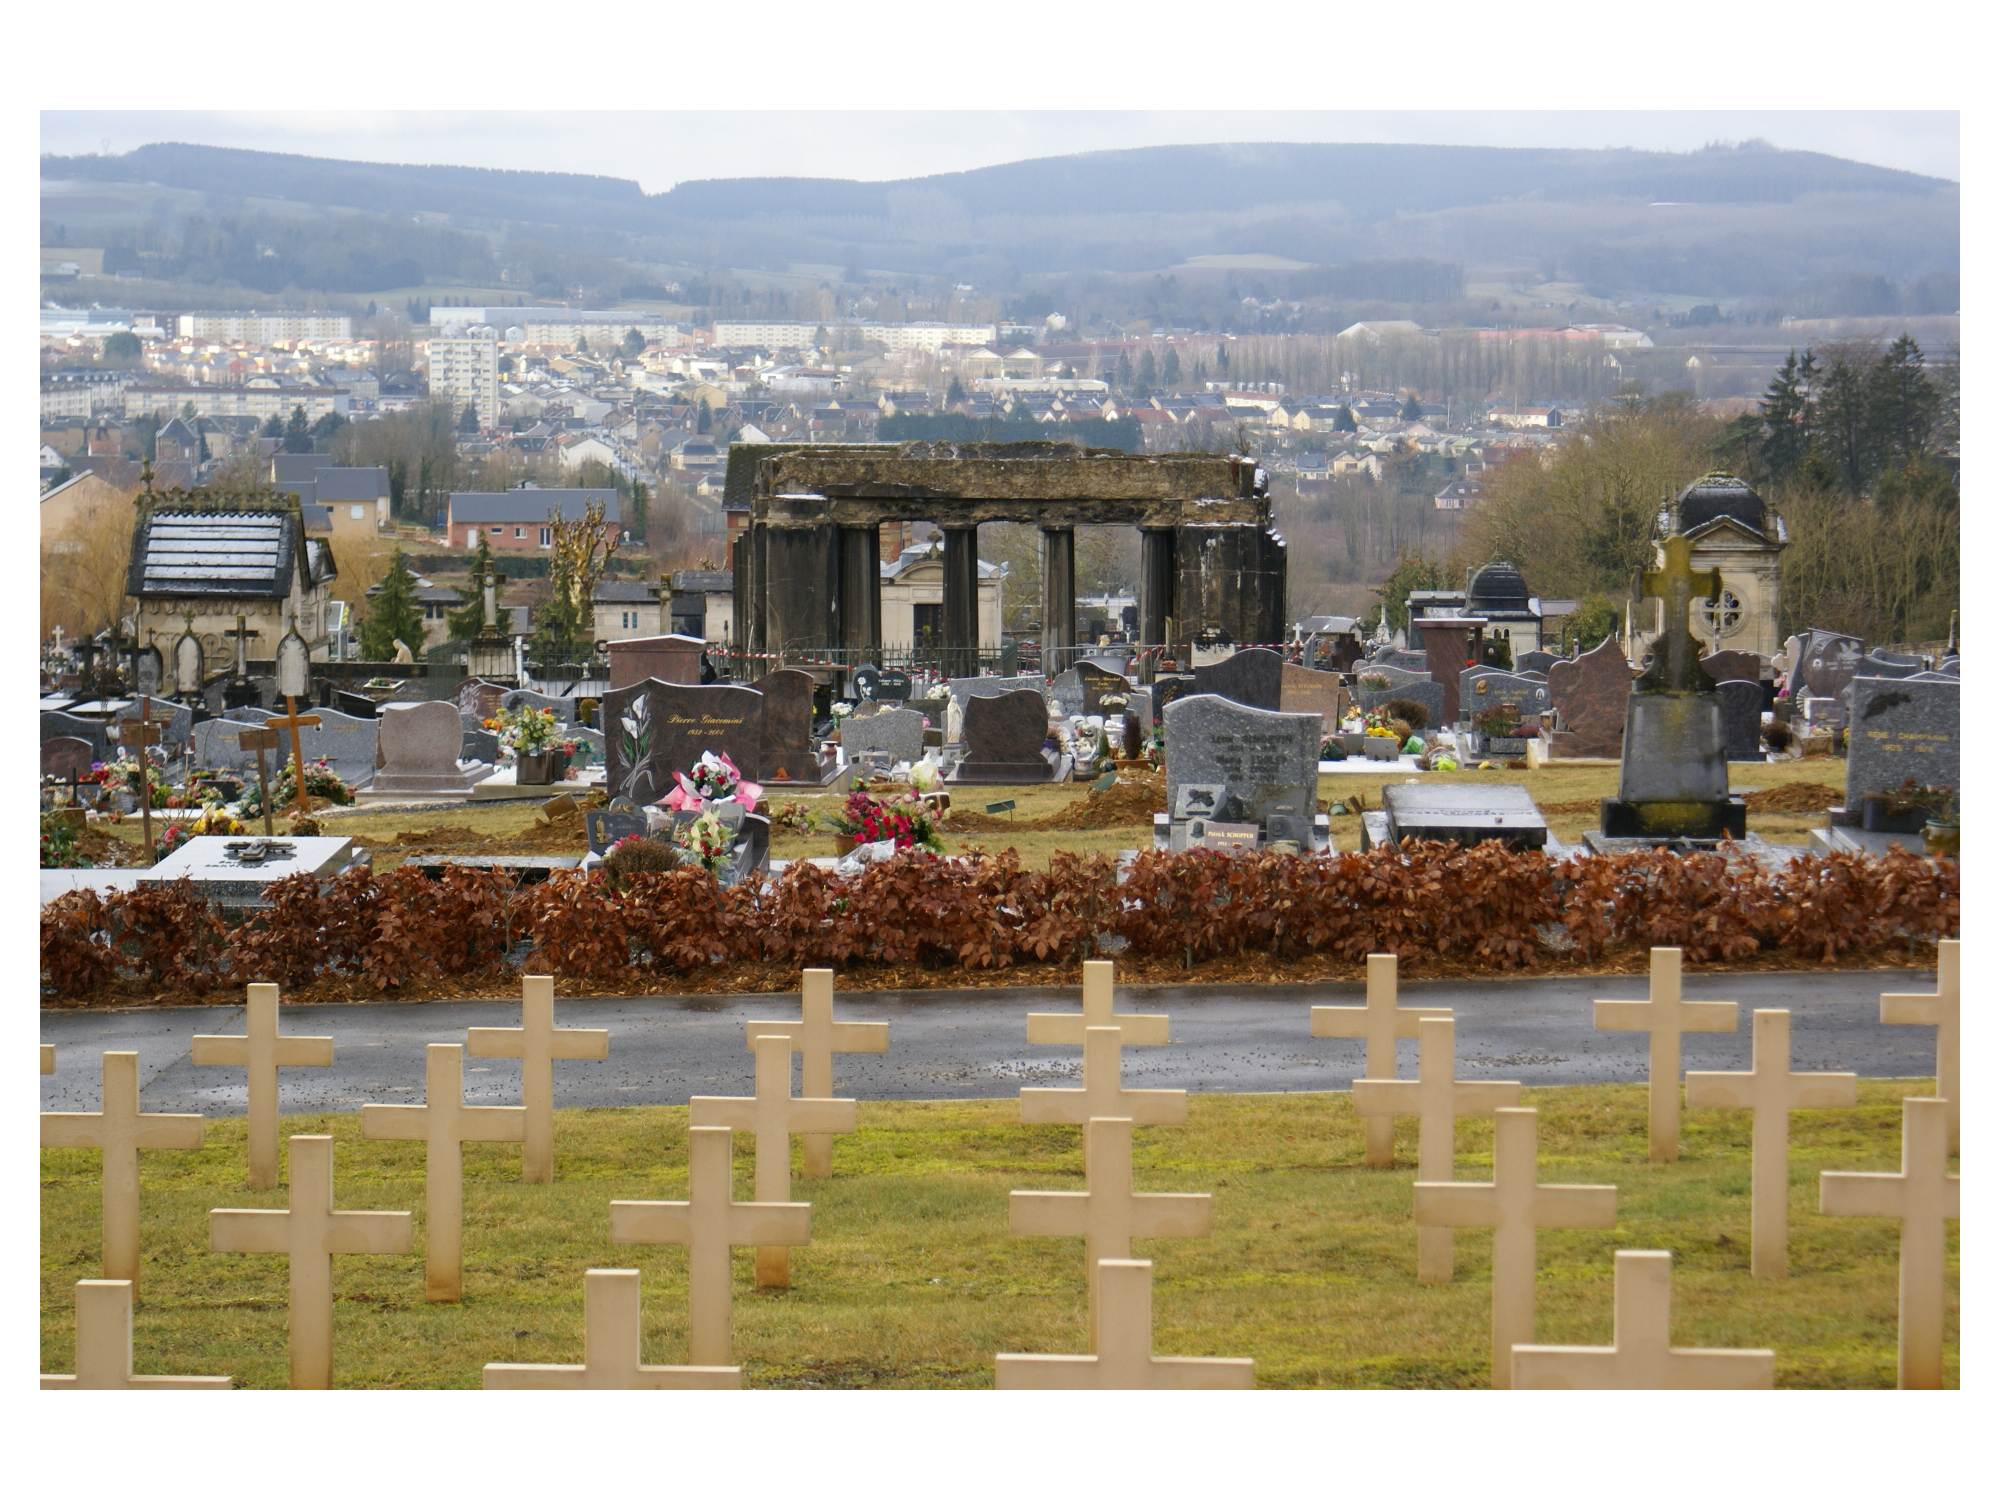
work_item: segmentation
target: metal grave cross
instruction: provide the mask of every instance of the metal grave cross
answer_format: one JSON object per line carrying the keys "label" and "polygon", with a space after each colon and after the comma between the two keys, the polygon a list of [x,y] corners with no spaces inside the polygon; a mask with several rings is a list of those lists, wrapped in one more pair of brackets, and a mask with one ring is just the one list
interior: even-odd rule
{"label": "metal grave cross", "polygon": [[204,1120],[199,1114],[141,1114],[137,1051],[107,1051],[103,1053],[100,1112],[46,1112],[40,1116],[40,1144],[43,1148],[94,1149],[101,1152],[102,1208],[102,1258],[104,1279],[138,1283],[140,1256],[140,1210],[139,1153],[141,1149],[196,1150],[203,1145]]}
{"label": "metal grave cross", "polygon": [[196,1035],[189,1040],[192,1065],[243,1067],[247,1070],[248,1186],[256,1190],[276,1187],[278,1180],[279,1067],[331,1067],[333,1060],[333,1038],[326,1036],[288,1036],[279,1034],[279,986],[259,983],[246,986],[244,1035]]}
{"label": "metal grave cross", "polygon": [[[1364,1077],[1371,1080],[1395,1080],[1397,1072],[1396,1041],[1418,1038],[1417,1024],[1424,1018],[1451,1018],[1450,1009],[1399,1007],[1397,959],[1393,954],[1369,954],[1367,962],[1366,1002],[1364,1006],[1312,1006],[1310,1014],[1310,1035],[1317,1038],[1366,1038]],[[1365,1164],[1379,1169],[1394,1166],[1394,1121],[1389,1116],[1374,1116],[1365,1121]]]}

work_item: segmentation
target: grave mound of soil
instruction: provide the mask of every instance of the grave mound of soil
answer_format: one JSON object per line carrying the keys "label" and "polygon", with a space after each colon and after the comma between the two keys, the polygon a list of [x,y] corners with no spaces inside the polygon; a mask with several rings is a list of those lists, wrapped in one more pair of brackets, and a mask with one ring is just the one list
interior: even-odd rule
{"label": "grave mound of soil", "polygon": [[1802,782],[1753,791],[1745,795],[1746,810],[1755,813],[1821,813],[1832,807],[1842,805],[1845,795],[1842,789],[1820,783]]}
{"label": "grave mound of soil", "polygon": [[1093,790],[1060,809],[1040,817],[1015,820],[953,807],[945,823],[947,831],[963,833],[997,833],[1031,831],[1087,831],[1129,826],[1150,827],[1154,813],[1166,811],[1165,775],[1157,772],[1121,773],[1115,785],[1101,792]]}

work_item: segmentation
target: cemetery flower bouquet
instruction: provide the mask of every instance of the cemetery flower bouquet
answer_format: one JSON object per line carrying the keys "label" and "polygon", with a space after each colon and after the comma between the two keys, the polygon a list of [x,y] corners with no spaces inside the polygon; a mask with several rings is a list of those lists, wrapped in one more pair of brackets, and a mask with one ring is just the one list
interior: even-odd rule
{"label": "cemetery flower bouquet", "polygon": [[560,727],[553,711],[525,705],[519,708],[502,712],[497,720],[486,720],[486,727],[497,730],[502,750],[512,756],[547,753],[560,748],[557,731]]}
{"label": "cemetery flower bouquet", "polygon": [[[353,791],[332,770],[328,762],[323,758],[306,764],[305,772],[305,791],[309,797],[319,797],[337,805],[351,805],[355,800]],[[290,806],[297,798],[297,779],[296,762],[289,758],[271,788],[272,808],[276,810]],[[246,789],[238,806],[244,817],[260,816],[263,811],[261,788],[254,785]]]}
{"label": "cemetery flower bouquet", "polygon": [[835,720],[843,719],[852,715],[855,707],[853,703],[845,701],[836,701],[831,706],[831,715]]}
{"label": "cemetery flower bouquet", "polygon": [[1494,737],[1514,737],[1520,731],[1520,716],[1518,706],[1508,703],[1499,703],[1478,712],[1474,717],[1475,724],[1481,733]]}
{"label": "cemetery flower bouquet", "polygon": [[194,837],[195,833],[189,824],[172,823],[167,825],[155,841],[155,862],[165,857]]}
{"label": "cemetery flower bouquet", "polygon": [[1945,821],[1954,806],[1958,793],[1949,786],[1921,784],[1911,777],[1887,793],[1888,811],[1894,815],[1903,815],[1921,810],[1933,821]]}
{"label": "cemetery flower bouquet", "polygon": [[1319,758],[1324,761],[1338,761],[1346,759],[1346,750],[1340,735],[1323,735],[1320,746]]}
{"label": "cemetery flower bouquet", "polygon": [[711,874],[718,872],[729,856],[732,834],[714,811],[705,811],[675,834],[674,842],[677,848]]}
{"label": "cemetery flower bouquet", "polygon": [[45,869],[92,868],[92,862],[77,850],[77,830],[74,820],[55,811],[41,815],[40,832],[40,867]]}
{"label": "cemetery flower bouquet", "polygon": [[747,781],[727,754],[704,751],[691,774],[675,772],[677,784],[665,799],[665,805],[676,810],[701,808],[712,802],[733,799],[739,802],[748,810],[754,810],[762,789],[760,785]]}
{"label": "cemetery flower bouquet", "polygon": [[897,851],[920,846],[935,855],[944,852],[932,809],[915,794],[905,794],[881,802],[865,791],[855,791],[848,796],[838,817],[830,820],[836,832],[853,838],[859,843],[875,843],[891,839]]}
{"label": "cemetery flower bouquet", "polygon": [[1373,673],[1361,674],[1357,681],[1357,686],[1361,691],[1377,692],[1389,690],[1392,684],[1386,676]]}

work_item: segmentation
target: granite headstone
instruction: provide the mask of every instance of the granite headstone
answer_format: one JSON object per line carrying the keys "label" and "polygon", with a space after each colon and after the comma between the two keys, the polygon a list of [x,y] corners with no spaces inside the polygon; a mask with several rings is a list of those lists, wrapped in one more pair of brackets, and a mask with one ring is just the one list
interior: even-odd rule
{"label": "granite headstone", "polygon": [[1555,662],[1567,659],[1545,650],[1532,650],[1521,653],[1516,662],[1516,670],[1522,672],[1532,672],[1546,676],[1550,668]]}
{"label": "granite headstone", "polygon": [[1846,768],[1846,807],[1857,812],[1864,794],[1890,792],[1909,779],[1926,786],[1960,787],[1960,683],[1937,673],[1933,680],[1855,677],[1850,684],[1853,713],[1849,723]]}
{"label": "granite headstone", "polygon": [[1158,726],[1166,706],[1176,700],[1193,695],[1197,690],[1193,673],[1161,673],[1156,675],[1151,687],[1150,726]]}
{"label": "granite headstone", "polygon": [[1195,694],[1214,695],[1242,705],[1269,711],[1279,711],[1282,700],[1282,657],[1276,652],[1260,646],[1238,650],[1224,659],[1195,669]]}
{"label": "granite headstone", "polygon": [[1765,667],[1764,658],[1754,652],[1738,650],[1720,650],[1699,658],[1699,664],[1709,680],[1713,683],[1736,680],[1757,682],[1763,678]]}
{"label": "granite headstone", "polygon": [[422,796],[467,794],[489,769],[461,767],[458,757],[464,735],[454,703],[429,700],[413,704],[383,704],[379,720],[369,721],[369,728],[378,729],[382,764],[369,790],[374,794]]}
{"label": "granite headstone", "polygon": [[1761,682],[1729,678],[1716,684],[1716,693],[1721,703],[1725,757],[1731,761],[1755,761],[1763,759],[1762,726],[1764,687]]}
{"label": "granite headstone", "polygon": [[843,723],[840,733],[842,751],[848,761],[857,761],[870,752],[886,752],[892,763],[917,761],[923,754],[924,714],[909,708],[894,708],[879,711],[865,719],[851,717]]}
{"label": "granite headstone", "polygon": [[1443,724],[1445,701],[1443,685],[1426,677],[1412,679],[1399,686],[1384,690],[1363,690],[1357,699],[1364,712],[1372,711],[1392,702],[1407,701],[1421,704],[1426,716],[1425,728],[1436,729]]}
{"label": "granite headstone", "polygon": [[1550,667],[1548,685],[1552,701],[1561,718],[1562,730],[1552,736],[1551,749],[1555,756],[1577,758],[1617,757],[1622,753],[1627,699],[1631,694],[1633,678],[1629,664],[1615,639],[1608,639],[1593,650],[1571,661],[1559,661]]}
{"label": "granite headstone", "polygon": [[552,711],[559,725],[575,722],[576,698],[567,696],[551,696],[529,689],[518,689],[505,690],[501,700],[501,708],[509,711],[530,707]]}
{"label": "granite headstone", "polygon": [[456,702],[462,713],[470,713],[481,719],[497,717],[509,688],[477,678],[469,678],[458,687]]}
{"label": "granite headstone", "polygon": [[52,736],[41,741],[40,758],[40,775],[45,778],[53,777],[66,782],[88,774],[95,759],[91,745],[87,740],[72,736]]}
{"label": "granite headstone", "polygon": [[1326,733],[1336,732],[1349,700],[1340,675],[1336,672],[1317,670],[1288,662],[1283,664],[1281,678],[1280,711],[1294,713],[1319,713]]}
{"label": "granite headstone", "polygon": [[101,762],[111,760],[109,732],[106,725],[99,721],[71,715],[58,711],[44,711],[41,715],[41,740],[45,741],[55,737],[80,738],[91,744],[93,760]]}
{"label": "granite headstone", "polygon": [[1249,818],[1260,823],[1273,813],[1312,816],[1316,810],[1316,789],[1322,726],[1319,714],[1261,710],[1206,692],[1177,700],[1165,710],[1168,806],[1174,807],[1178,790],[1184,784],[1221,784]]}
{"label": "granite headstone", "polygon": [[1101,700],[1106,696],[1129,697],[1130,685],[1125,677],[1095,662],[1084,660],[1053,678],[1048,685],[1048,696],[1057,711],[1065,717],[1079,715],[1088,717],[1105,713]]}
{"label": "granite headstone", "polygon": [[1553,705],[1546,678],[1490,669],[1474,669],[1463,673],[1460,682],[1460,696],[1463,713],[1468,717],[1495,705],[1504,703],[1514,705],[1524,720],[1545,712]]}
{"label": "granite headstone", "polygon": [[686,685],[648,679],[604,693],[599,710],[605,734],[606,791],[612,796],[626,796],[636,804],[656,803],[676,786],[675,773],[690,773],[704,752],[724,753],[746,778],[754,780],[762,752],[763,694],[739,685]]}
{"label": "granite headstone", "polygon": [[764,695],[759,757],[755,774],[760,783],[819,783],[824,775],[811,741],[813,696],[817,681],[810,673],[794,668],[780,668],[756,680],[750,687]]}
{"label": "granite headstone", "polygon": [[964,731],[965,755],[951,773],[950,781],[962,784],[1029,784],[1053,780],[1056,766],[1044,751],[1048,730],[1048,702],[1039,691],[1023,690],[996,696],[975,697],[966,702]]}

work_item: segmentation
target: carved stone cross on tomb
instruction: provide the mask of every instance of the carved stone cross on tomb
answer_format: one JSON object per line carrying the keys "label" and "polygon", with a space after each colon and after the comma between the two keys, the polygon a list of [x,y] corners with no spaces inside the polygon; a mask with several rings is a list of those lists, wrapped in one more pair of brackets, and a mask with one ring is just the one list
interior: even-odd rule
{"label": "carved stone cross on tomb", "polygon": [[1720,599],[1723,582],[1719,569],[1697,571],[1692,567],[1693,542],[1678,533],[1660,541],[1662,567],[1642,573],[1642,597],[1661,600],[1661,631],[1653,646],[1654,662],[1640,682],[1646,690],[1676,692],[1708,691],[1709,684],[1698,662],[1702,644],[1691,633],[1690,607],[1698,598],[1712,604]]}
{"label": "carved stone cross on tomb", "polygon": [[740,1388],[740,1367],[646,1365],[641,1362],[641,1318],[640,1271],[632,1269],[590,1269],[585,1272],[584,1363],[577,1365],[490,1363],[483,1366],[483,1388],[491,1390],[707,1390]]}
{"label": "carved stone cross on tomb", "polygon": [[1081,1012],[1029,1013],[1026,1018],[1026,1039],[1030,1044],[1082,1046],[1088,1027],[1116,1027],[1123,1046],[1169,1044],[1169,1017],[1164,1014],[1119,1013],[1114,1011],[1114,963],[1102,960],[1093,960],[1083,963],[1082,1004]]}
{"label": "carved stone cross on tomb", "polygon": [[295,813],[302,818],[308,815],[309,807],[300,737],[298,732],[301,727],[317,727],[322,721],[318,714],[301,714],[297,711],[294,696],[286,696],[286,715],[271,717],[264,722],[265,729],[289,732],[291,760],[295,773]]}
{"label": "carved stone cross on tomb", "polygon": [[[837,1022],[833,1020],[833,970],[808,968],[802,976],[800,1021],[746,1021],[746,1047],[754,1053],[758,1035],[781,1035],[801,1058],[801,1096],[820,1100],[833,1097],[833,1054],[838,1053],[887,1053],[889,1025],[884,1022]],[[802,1133],[802,1175],[808,1178],[828,1178],[832,1172],[832,1135],[821,1130]]]}
{"label": "carved stone cross on tomb", "polygon": [[[754,1097],[691,1097],[689,1118],[691,1126],[722,1127],[752,1133],[755,1143],[755,1202],[785,1203],[790,1201],[790,1136],[811,1130],[822,1134],[849,1133],[856,1129],[857,1104],[855,1100],[818,1097],[794,1098],[791,1094],[791,1040],[783,1034],[761,1033],[751,1039],[756,1053]],[[788,1240],[756,1247],[756,1286],[789,1287]]]}
{"label": "carved stone cross on tomb", "polygon": [[147,749],[161,742],[163,731],[162,725],[151,718],[149,697],[141,696],[139,718],[119,721],[120,747],[134,750],[140,773],[138,799],[142,816],[143,862],[149,866],[156,862],[151,819],[151,790],[153,774]]}
{"label": "carved stone cross on tomb", "polygon": [[1614,1228],[1617,1219],[1615,1186],[1543,1185],[1537,1182],[1537,1111],[1524,1108],[1503,1108],[1494,1112],[1494,1180],[1489,1183],[1416,1183],[1413,1189],[1417,1224],[1459,1228],[1488,1226],[1494,1230],[1492,1261],[1492,1380],[1496,1390],[1509,1386],[1512,1346],[1533,1342],[1536,1232],[1544,1228]]}
{"label": "carved stone cross on tomb", "polygon": [[[1432,1017],[1418,1022],[1419,1076],[1416,1081],[1356,1079],[1351,1092],[1355,1111],[1371,1122],[1378,1116],[1418,1115],[1419,1129],[1417,1181],[1450,1182],[1454,1175],[1455,1118],[1492,1115],[1497,1109],[1519,1105],[1521,1084],[1501,1081],[1462,1082],[1455,1080],[1455,1020]],[[1418,1282],[1425,1283],[1449,1282],[1453,1275],[1453,1231],[1446,1226],[1418,1227]]]}
{"label": "carved stone cross on tomb", "polygon": [[56,1050],[54,1044],[40,1044],[40,1065],[39,1070],[41,1075],[51,1075],[55,1072]]}
{"label": "carved stone cross on tomb", "polygon": [[1751,1176],[1751,1273],[1755,1276],[1784,1277],[1788,1270],[1789,1119],[1792,1109],[1854,1108],[1857,1098],[1857,1081],[1854,1073],[1796,1073],[1789,1071],[1789,1011],[1781,1009],[1759,1009],[1753,1012],[1753,1062],[1749,1073],[1689,1072],[1686,1076],[1687,1105],[1691,1108],[1745,1108],[1753,1110]]}
{"label": "carved stone cross on tomb", "polygon": [[246,987],[245,1035],[195,1035],[190,1042],[191,1062],[197,1066],[246,1067],[248,1078],[248,1186],[253,1189],[270,1189],[278,1183],[279,1067],[331,1067],[333,1060],[333,1038],[325,1036],[286,1036],[279,1033],[279,986],[257,982]]}
{"label": "carved stone cross on tomb", "polygon": [[233,1381],[227,1376],[136,1375],[133,1371],[133,1284],[124,1279],[93,1279],[76,1282],[75,1373],[40,1375],[41,1390],[113,1389],[124,1390],[231,1390]]}
{"label": "carved stone cross on tomb", "polygon": [[333,1254],[409,1254],[413,1218],[408,1211],[341,1211],[333,1207],[333,1137],[295,1136],[291,1137],[288,1209],[214,1209],[209,1212],[210,1248],[213,1252],[280,1254],[289,1257],[289,1343],[290,1385],[294,1390],[332,1388]]}
{"label": "carved stone cross on tomb", "polygon": [[810,1242],[810,1205],[805,1203],[739,1203],[732,1200],[731,1165],[732,1133],[728,1128],[694,1126],[689,1129],[689,1200],[682,1202],[613,1201],[610,1205],[610,1240],[614,1243],[684,1244],[689,1246],[690,1363],[702,1366],[731,1365],[731,1293],[730,1252],[733,1245],[803,1245]]}
{"label": "carved stone cross on tomb", "polygon": [[1078,1237],[1083,1238],[1091,1325],[1097,1327],[1099,1302],[1098,1262],[1131,1258],[1134,1238],[1207,1237],[1211,1232],[1211,1195],[1133,1192],[1132,1120],[1117,1118],[1092,1118],[1085,1127],[1090,1146],[1086,1192],[1013,1191],[1010,1195],[1009,1227],[1012,1235]]}
{"label": "carved stone cross on tomb", "polygon": [[1734,1033],[1739,1021],[1737,1002],[1692,1002],[1682,1000],[1681,949],[1657,946],[1651,949],[1649,997],[1643,1001],[1597,999],[1593,1001],[1594,1027],[1601,1031],[1640,1031],[1649,1032],[1649,1155],[1654,1162],[1678,1161],[1681,1099],[1681,1036],[1687,1032]]}
{"label": "carved stone cross on tomb", "polygon": [[[1397,958],[1390,954],[1369,954],[1367,962],[1366,1001],[1364,1006],[1312,1006],[1310,1014],[1310,1035],[1317,1038],[1366,1038],[1364,1077],[1370,1080],[1395,1080],[1397,1073],[1396,1041],[1418,1037],[1417,1023],[1424,1018],[1451,1018],[1451,1010],[1435,1008],[1405,1008],[1398,1005]],[[1386,1115],[1367,1118],[1364,1125],[1365,1165],[1387,1169],[1394,1166],[1394,1121]]]}
{"label": "carved stone cross on tomb", "polygon": [[523,1144],[522,1181],[533,1183],[552,1183],[554,1176],[553,1139],[553,1060],[605,1060],[608,1056],[608,1029],[557,1028],[554,1019],[553,975],[535,975],[522,978],[522,1025],[516,1028],[467,1028],[466,1052],[475,1058],[517,1058],[521,1060],[522,1097],[526,1115],[526,1134]]}
{"label": "carved stone cross on tomb", "polygon": [[1672,1254],[1663,1250],[1620,1250],[1615,1255],[1613,1343],[1608,1347],[1516,1345],[1512,1354],[1513,1388],[1548,1390],[1767,1390],[1772,1388],[1775,1358],[1773,1350],[1674,1349],[1669,1338]]}
{"label": "carved stone cross on tomb", "polygon": [[1898,1387],[1904,1389],[1937,1389],[1942,1387],[1945,1272],[1945,1221],[1959,1218],[1960,1178],[1946,1173],[1948,1104],[1942,1099],[1906,1098],[1903,1102],[1902,1172],[1896,1173],[1822,1172],[1820,1180],[1820,1212],[1828,1215],[1900,1218]]}
{"label": "carved stone cross on tomb", "polygon": [[1938,987],[1934,995],[1886,993],[1880,997],[1880,1023],[1927,1025],[1936,1027],[1936,1096],[1947,1104],[1947,1155],[1959,1154],[1960,1112],[1960,940],[1944,939],[1938,943]]}
{"label": "carved stone cross on tomb", "polygon": [[141,1114],[137,1052],[103,1052],[100,1112],[41,1114],[40,1144],[44,1148],[100,1150],[101,1156],[102,1198],[102,1262],[104,1279],[130,1281],[137,1292],[140,1258],[140,1210],[139,1153],[141,1149],[199,1150],[203,1143],[203,1116],[196,1114]]}
{"label": "carved stone cross on tomb", "polygon": [[[1128,1090],[1122,1087],[1121,1033],[1117,1027],[1086,1027],[1081,1089],[1024,1088],[1019,1091],[1021,1124],[1086,1124],[1093,1118],[1123,1118],[1145,1125],[1177,1125],[1186,1123],[1186,1090]],[[1084,1166],[1090,1166],[1090,1136],[1084,1133]]]}
{"label": "carved stone cross on tomb", "polygon": [[995,1388],[1004,1390],[1117,1389],[1166,1390],[1247,1390],[1253,1387],[1254,1367],[1252,1359],[1163,1357],[1152,1354],[1152,1262],[1113,1258],[1098,1265],[1101,1313],[1092,1355],[997,1354]]}
{"label": "carved stone cross on tomb", "polygon": [[429,1044],[426,1049],[426,1102],[422,1105],[364,1104],[361,1113],[361,1135],[369,1140],[416,1140],[425,1142],[426,1296],[433,1302],[458,1302],[462,1294],[462,1144],[466,1142],[522,1142],[526,1128],[526,1110],[518,1106],[467,1106],[463,1100],[463,1048],[457,1044]]}

